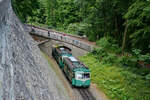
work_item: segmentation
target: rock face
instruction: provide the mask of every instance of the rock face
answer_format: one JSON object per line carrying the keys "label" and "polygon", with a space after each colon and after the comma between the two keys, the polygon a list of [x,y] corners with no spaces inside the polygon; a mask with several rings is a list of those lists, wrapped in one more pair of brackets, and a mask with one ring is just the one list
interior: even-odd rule
{"label": "rock face", "polygon": [[70,99],[67,94],[65,89],[62,85],[57,76],[49,66],[49,65],[43,57],[39,49],[34,43],[34,42],[27,32],[25,32],[24,27],[24,26],[18,19],[14,13],[11,6],[11,0],[0,0],[0,100],[70,100]]}

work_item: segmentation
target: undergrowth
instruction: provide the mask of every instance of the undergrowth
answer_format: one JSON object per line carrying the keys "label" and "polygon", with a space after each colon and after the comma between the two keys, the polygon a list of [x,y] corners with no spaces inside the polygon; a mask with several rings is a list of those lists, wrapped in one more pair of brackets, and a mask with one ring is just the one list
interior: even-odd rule
{"label": "undergrowth", "polygon": [[125,53],[125,56],[121,55],[121,49],[111,37],[106,37],[108,38],[103,38],[96,42],[97,46],[92,52],[80,58],[83,63],[84,63],[90,68],[91,72],[91,79],[93,83],[96,83],[99,88],[103,90],[108,97],[110,97],[111,100],[150,100],[150,74],[150,67],[149,69],[145,67],[140,65],[139,62],[141,62],[144,64],[149,64],[150,60],[150,54],[142,54],[141,50],[137,49],[131,50],[133,51],[129,53]]}
{"label": "undergrowth", "polygon": [[97,84],[98,88],[102,89],[108,97],[112,100],[150,100],[150,80],[145,79],[145,77],[137,74],[138,73],[134,73],[134,69],[130,68],[131,67],[127,68],[121,66],[105,64],[98,61],[93,54],[89,54],[80,58],[80,60],[84,62],[90,69],[91,73],[91,80],[92,82]]}

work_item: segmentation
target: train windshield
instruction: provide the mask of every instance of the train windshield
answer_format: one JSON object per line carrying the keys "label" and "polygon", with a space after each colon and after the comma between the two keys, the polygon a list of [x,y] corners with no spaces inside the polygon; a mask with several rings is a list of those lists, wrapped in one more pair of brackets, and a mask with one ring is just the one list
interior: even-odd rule
{"label": "train windshield", "polygon": [[76,74],[76,79],[83,79],[83,75],[81,73],[77,73],[79,74]]}
{"label": "train windshield", "polygon": [[58,48],[60,49],[62,54],[70,54],[71,55],[70,51],[64,48]]}
{"label": "train windshield", "polygon": [[90,77],[90,73],[76,73],[76,79],[89,79]]}
{"label": "train windshield", "polygon": [[84,73],[84,78],[90,78],[90,74],[88,73]]}

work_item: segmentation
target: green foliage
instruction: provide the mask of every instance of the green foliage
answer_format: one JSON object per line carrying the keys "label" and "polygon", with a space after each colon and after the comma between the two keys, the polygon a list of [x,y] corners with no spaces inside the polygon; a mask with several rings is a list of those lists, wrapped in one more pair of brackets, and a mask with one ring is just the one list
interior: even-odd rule
{"label": "green foliage", "polygon": [[12,0],[13,6],[13,8],[15,12],[22,21],[25,22],[27,21],[27,17],[29,16],[33,17],[35,13],[39,7],[39,3],[38,0]]}
{"label": "green foliage", "polygon": [[57,1],[55,0],[46,0],[47,3],[46,8],[47,8],[46,11],[47,18],[46,23],[48,25],[50,25],[54,27],[56,26],[56,18],[55,20],[56,13],[55,9],[57,6]]}
{"label": "green foliage", "polygon": [[150,80],[150,74],[149,74],[144,77],[148,80]]}
{"label": "green foliage", "polygon": [[59,26],[60,28],[60,26],[66,29],[67,29],[67,28],[69,24],[78,22],[80,19],[78,15],[78,8],[75,4],[74,1],[70,0],[62,0],[64,1],[60,0],[57,0],[57,5],[58,5],[56,9],[55,8],[56,14],[56,16],[53,16],[57,19],[55,21],[57,22],[57,26]]}
{"label": "green foliage", "polygon": [[[23,1],[17,0],[13,0],[13,4],[14,8],[15,11],[23,22],[30,23],[34,23],[45,24],[52,28],[69,33],[77,34],[80,35],[85,34],[88,38],[91,41],[95,41],[99,40],[104,37],[109,37],[113,38],[111,42],[115,40],[115,44],[113,43],[112,43],[114,48],[115,48],[119,45],[119,47],[121,47],[123,39],[123,34],[125,30],[125,22],[128,21],[127,36],[125,37],[126,39],[125,44],[126,50],[130,51],[134,48],[137,48],[143,51],[141,52],[146,54],[150,50],[149,46],[150,42],[149,40],[150,36],[150,24],[149,26],[150,20],[150,1],[148,0],[21,0]],[[118,52],[120,51],[119,49]]]}
{"label": "green foliage", "polygon": [[90,27],[90,25],[86,23],[72,23],[71,25],[70,23],[67,29],[67,31],[75,34],[79,35],[83,36],[82,35],[86,34],[88,27]]}
{"label": "green foliage", "polygon": [[102,63],[105,64],[110,64],[111,65],[115,63],[116,61],[117,56],[116,55],[112,53],[108,53],[108,55],[103,57],[102,59]]}
{"label": "green foliage", "polygon": [[96,45],[100,47],[101,48],[102,48],[108,52],[112,52],[119,53],[121,52],[121,50],[118,45],[116,41],[116,40],[111,37],[106,37],[102,38],[96,42]]}
{"label": "green foliage", "polygon": [[128,18],[129,28],[128,30],[130,34],[129,35],[130,42],[127,43],[131,43],[132,48],[138,48],[142,50],[144,51],[142,52],[148,52],[149,50],[148,45],[149,47],[150,41],[149,42],[150,32],[150,25],[149,27],[150,19],[150,1],[148,0],[135,0],[135,2],[129,7],[128,12],[124,15],[126,16],[124,16],[127,20]]}
{"label": "green foliage", "polygon": [[136,60],[137,61],[142,61],[146,64],[149,64],[150,60],[150,54],[149,53],[145,54],[143,54],[142,55],[141,50],[137,49],[132,50],[133,52],[133,56]]}
{"label": "green foliage", "polygon": [[106,37],[108,38],[103,38],[96,42],[97,46],[100,46],[96,48],[92,51],[93,56],[94,54],[95,56],[95,58],[100,62],[103,64],[107,64],[111,65],[122,66],[125,68],[136,68],[135,73],[139,73],[139,74],[144,76],[148,74],[149,72],[150,71],[146,68],[141,69],[142,66],[138,63],[142,62],[144,64],[143,67],[145,67],[147,63],[148,65],[150,61],[150,55],[149,53],[145,54],[142,54],[141,50],[137,49],[133,49],[131,54],[127,53],[124,54],[124,56],[120,55],[121,51],[120,53],[121,50],[117,44],[114,44],[117,42],[110,37]]}
{"label": "green foliage", "polygon": [[96,59],[95,60],[95,56],[91,54],[89,54],[80,58],[81,62],[82,61],[90,68],[91,72],[91,78],[92,82],[97,84],[97,86],[101,89],[99,90],[103,90],[110,99],[111,100],[149,100],[150,98],[150,94],[149,90],[150,88],[149,79],[149,75],[147,75],[147,79],[145,79],[145,76],[141,76],[140,74],[136,73],[135,72],[136,69],[134,68],[129,67],[129,68],[120,67],[117,65],[114,66],[98,62],[100,61]]}

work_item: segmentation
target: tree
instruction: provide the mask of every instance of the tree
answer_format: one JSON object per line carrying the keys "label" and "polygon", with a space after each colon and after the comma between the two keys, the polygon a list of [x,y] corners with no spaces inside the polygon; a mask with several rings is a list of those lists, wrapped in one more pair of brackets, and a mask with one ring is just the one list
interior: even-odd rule
{"label": "tree", "polygon": [[128,28],[129,38],[131,42],[127,43],[130,44],[132,48],[137,48],[143,50],[143,52],[149,52],[150,48],[149,50],[150,40],[149,42],[150,34],[150,1],[148,0],[136,0],[129,8],[127,13],[125,14],[125,18],[128,20],[129,26]]}
{"label": "tree", "polygon": [[126,24],[124,34],[122,45],[122,55],[124,55],[125,46],[126,42],[127,35],[128,27],[128,21],[127,19]]}
{"label": "tree", "polygon": [[[91,41],[96,41],[102,38],[103,37],[111,37],[115,39],[119,45],[119,46],[124,48],[126,44],[126,49],[138,48],[142,50],[145,52],[149,51],[149,44],[150,44],[148,40],[150,36],[149,33],[150,32],[149,27],[149,19],[150,13],[149,9],[150,1],[148,0],[35,0],[39,2],[38,3],[38,5],[34,0],[28,1],[30,0],[23,0],[20,4],[19,0],[14,0],[15,4],[15,9],[21,17],[24,21],[32,21],[41,24],[45,24],[52,28],[58,29],[58,30],[67,32],[77,34],[81,33],[86,34]],[[128,30],[129,31],[125,32],[126,28],[126,24],[125,26],[126,20],[128,20]],[[26,6],[30,9],[24,9],[25,7],[23,6]],[[75,29],[72,28],[75,27]],[[41,3],[44,2],[46,3]],[[18,7],[16,6],[19,5]],[[38,9],[33,9],[36,8]],[[123,40],[125,39],[126,41]],[[145,42],[140,42],[143,41]]]}
{"label": "tree", "polygon": [[19,17],[23,22],[26,22],[27,21],[27,17],[31,16],[32,18],[34,15],[35,11],[39,8],[39,4],[38,0],[12,0],[13,4],[13,6],[14,10]]}
{"label": "tree", "polygon": [[55,0],[47,0],[47,25],[56,26],[55,17],[55,9],[57,5],[57,1]]}

